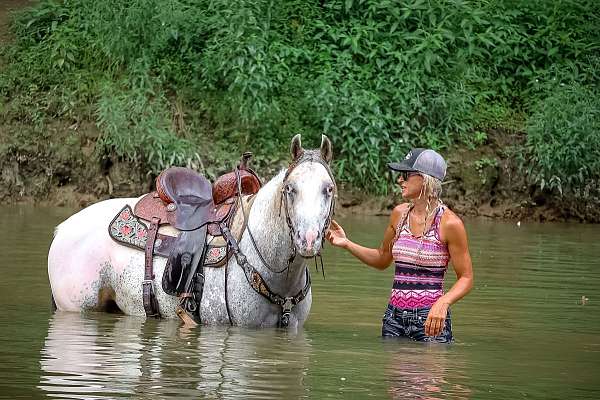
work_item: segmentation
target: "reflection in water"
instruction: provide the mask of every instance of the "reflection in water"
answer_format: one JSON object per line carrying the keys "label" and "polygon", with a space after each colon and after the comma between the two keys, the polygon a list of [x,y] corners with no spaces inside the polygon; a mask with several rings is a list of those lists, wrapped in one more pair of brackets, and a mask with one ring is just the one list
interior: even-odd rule
{"label": "reflection in water", "polygon": [[96,399],[134,396],[140,398],[175,396],[179,398],[293,398],[308,397],[304,383],[311,348],[303,333],[293,334],[278,330],[245,330],[234,328],[217,328],[187,329],[179,325],[178,321],[157,321],[125,316],[83,315],[75,313],[56,313],[52,318],[41,356],[41,376],[39,388],[52,397]]}
{"label": "reflection in water", "polygon": [[429,400],[450,399],[469,399],[471,392],[466,383],[466,378],[462,376],[465,366],[464,353],[452,351],[452,345],[415,343],[400,339],[384,339],[384,349],[391,355],[389,365],[386,369],[385,373],[388,381],[390,398],[395,399],[425,399]]}

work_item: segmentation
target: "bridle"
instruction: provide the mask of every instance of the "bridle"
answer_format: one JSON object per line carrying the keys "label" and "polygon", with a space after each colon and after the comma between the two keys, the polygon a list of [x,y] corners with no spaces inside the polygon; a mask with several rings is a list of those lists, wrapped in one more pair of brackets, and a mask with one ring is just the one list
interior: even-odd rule
{"label": "bridle", "polygon": [[[279,271],[269,265],[259,250],[249,225],[246,224],[246,230],[248,231],[250,240],[262,264],[273,273],[282,273],[288,270],[297,254],[294,244],[294,234],[296,230],[292,222],[289,211],[288,200],[285,190],[288,179],[293,170],[303,163],[308,162],[317,162],[323,166],[331,179],[333,186],[332,196],[330,205],[326,219],[321,232],[321,248],[322,248],[325,236],[325,232],[329,228],[335,207],[335,200],[337,196],[337,186],[329,165],[321,156],[319,150],[303,150],[303,152],[291,162],[287,169],[281,186],[280,193],[279,215],[281,216],[281,210],[283,206],[285,214],[285,219],[289,230],[291,247],[290,255],[286,266]],[[241,178],[239,174],[239,170],[236,169],[236,174],[238,186],[238,199],[241,199]],[[245,222],[247,222],[248,218],[242,203],[239,203]]]}
{"label": "bridle", "polygon": [[[303,300],[309,292],[311,284],[310,275],[306,266],[306,281],[304,287],[293,296],[284,297],[272,291],[260,274],[248,261],[246,256],[240,250],[237,242],[225,224],[222,224],[221,229],[238,263],[243,270],[248,282],[253,289],[272,303],[282,307],[282,313],[279,320],[279,327],[287,327],[289,323],[289,318],[292,308]],[[243,204],[242,199],[241,176],[238,168],[236,168],[236,177],[238,189],[238,201],[251,242],[263,265],[273,273],[281,273],[288,270],[296,255],[296,249],[293,238],[295,230],[289,214],[287,198],[285,193],[281,193],[280,213],[282,204],[285,211],[286,223],[290,231],[291,247],[291,255],[285,268],[279,271],[273,269],[266,261],[259,250],[249,227],[248,220]],[[292,171],[299,165],[305,162],[317,162],[324,166],[333,183],[333,189],[330,207],[321,235],[321,246],[322,246],[326,230],[329,226],[334,212],[337,187],[329,166],[321,156],[319,150],[305,150],[290,163],[282,182],[282,191],[285,190],[287,180]],[[226,299],[228,317],[231,325],[233,324]],[[227,286],[224,291],[227,292]]]}
{"label": "bridle", "polygon": [[296,230],[293,225],[289,212],[289,208],[288,197],[285,192],[286,190],[286,183],[293,170],[301,164],[307,162],[315,162],[320,164],[324,167],[332,182],[333,186],[331,201],[327,216],[321,232],[321,249],[325,238],[325,231],[329,228],[335,208],[335,202],[337,195],[337,186],[330,167],[328,163],[322,158],[319,150],[303,150],[303,152],[290,163],[283,179],[281,191],[280,213],[283,204],[286,222],[289,229],[292,251],[292,255],[288,264],[288,269],[291,262],[296,257],[296,249],[294,245],[294,234]]}

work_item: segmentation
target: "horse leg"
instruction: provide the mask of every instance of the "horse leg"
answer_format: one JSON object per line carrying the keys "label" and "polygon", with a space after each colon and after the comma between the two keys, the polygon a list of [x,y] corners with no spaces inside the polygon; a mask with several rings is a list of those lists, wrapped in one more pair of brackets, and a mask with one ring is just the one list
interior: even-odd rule
{"label": "horse leg", "polygon": [[[204,268],[205,279],[204,283],[203,294],[201,302],[200,313],[201,320],[204,325],[227,325],[230,323],[227,309],[225,291],[225,272],[230,266],[225,266],[220,268]],[[230,285],[228,284],[230,290]]]}

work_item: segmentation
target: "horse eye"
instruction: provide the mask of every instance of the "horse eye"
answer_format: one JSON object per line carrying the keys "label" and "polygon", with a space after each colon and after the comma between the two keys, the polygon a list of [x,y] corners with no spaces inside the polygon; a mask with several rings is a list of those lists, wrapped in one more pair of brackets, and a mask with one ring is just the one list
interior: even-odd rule
{"label": "horse eye", "polygon": [[284,189],[287,195],[292,195],[295,191],[292,185],[291,184],[287,184]]}
{"label": "horse eye", "polygon": [[327,185],[324,190],[324,193],[329,196],[333,193],[333,185]]}

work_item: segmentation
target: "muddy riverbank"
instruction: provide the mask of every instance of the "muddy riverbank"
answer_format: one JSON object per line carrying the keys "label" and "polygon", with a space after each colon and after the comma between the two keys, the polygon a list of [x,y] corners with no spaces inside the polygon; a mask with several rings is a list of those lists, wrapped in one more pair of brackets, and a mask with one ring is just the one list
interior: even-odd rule
{"label": "muddy riverbank", "polygon": [[[100,133],[92,122],[56,122],[35,135],[29,133],[37,128],[29,124],[4,121],[0,128],[9,135],[0,136],[0,204],[23,203],[77,207],[83,207],[97,201],[113,197],[137,196],[152,190],[155,176],[146,174],[134,165],[116,159],[108,155],[100,159],[95,152],[94,145]],[[458,148],[441,151],[449,163],[448,174],[443,191],[443,200],[459,214],[465,216],[517,220],[599,222],[598,207],[540,191],[528,183],[519,171],[520,167],[515,154],[515,144],[525,139],[521,133],[498,132],[491,135],[485,144],[475,149]],[[371,195],[344,185],[342,177],[336,177],[340,182],[338,214],[386,215],[401,198],[394,189],[386,196]],[[284,164],[261,167],[257,171],[263,180],[268,179]],[[225,171],[233,167],[232,163],[224,162],[217,170]],[[394,188],[393,177],[389,176],[390,188]],[[240,149],[239,153],[248,150],[256,151],[260,149]],[[18,144],[14,137],[22,139]],[[23,135],[15,135],[18,130]]]}

